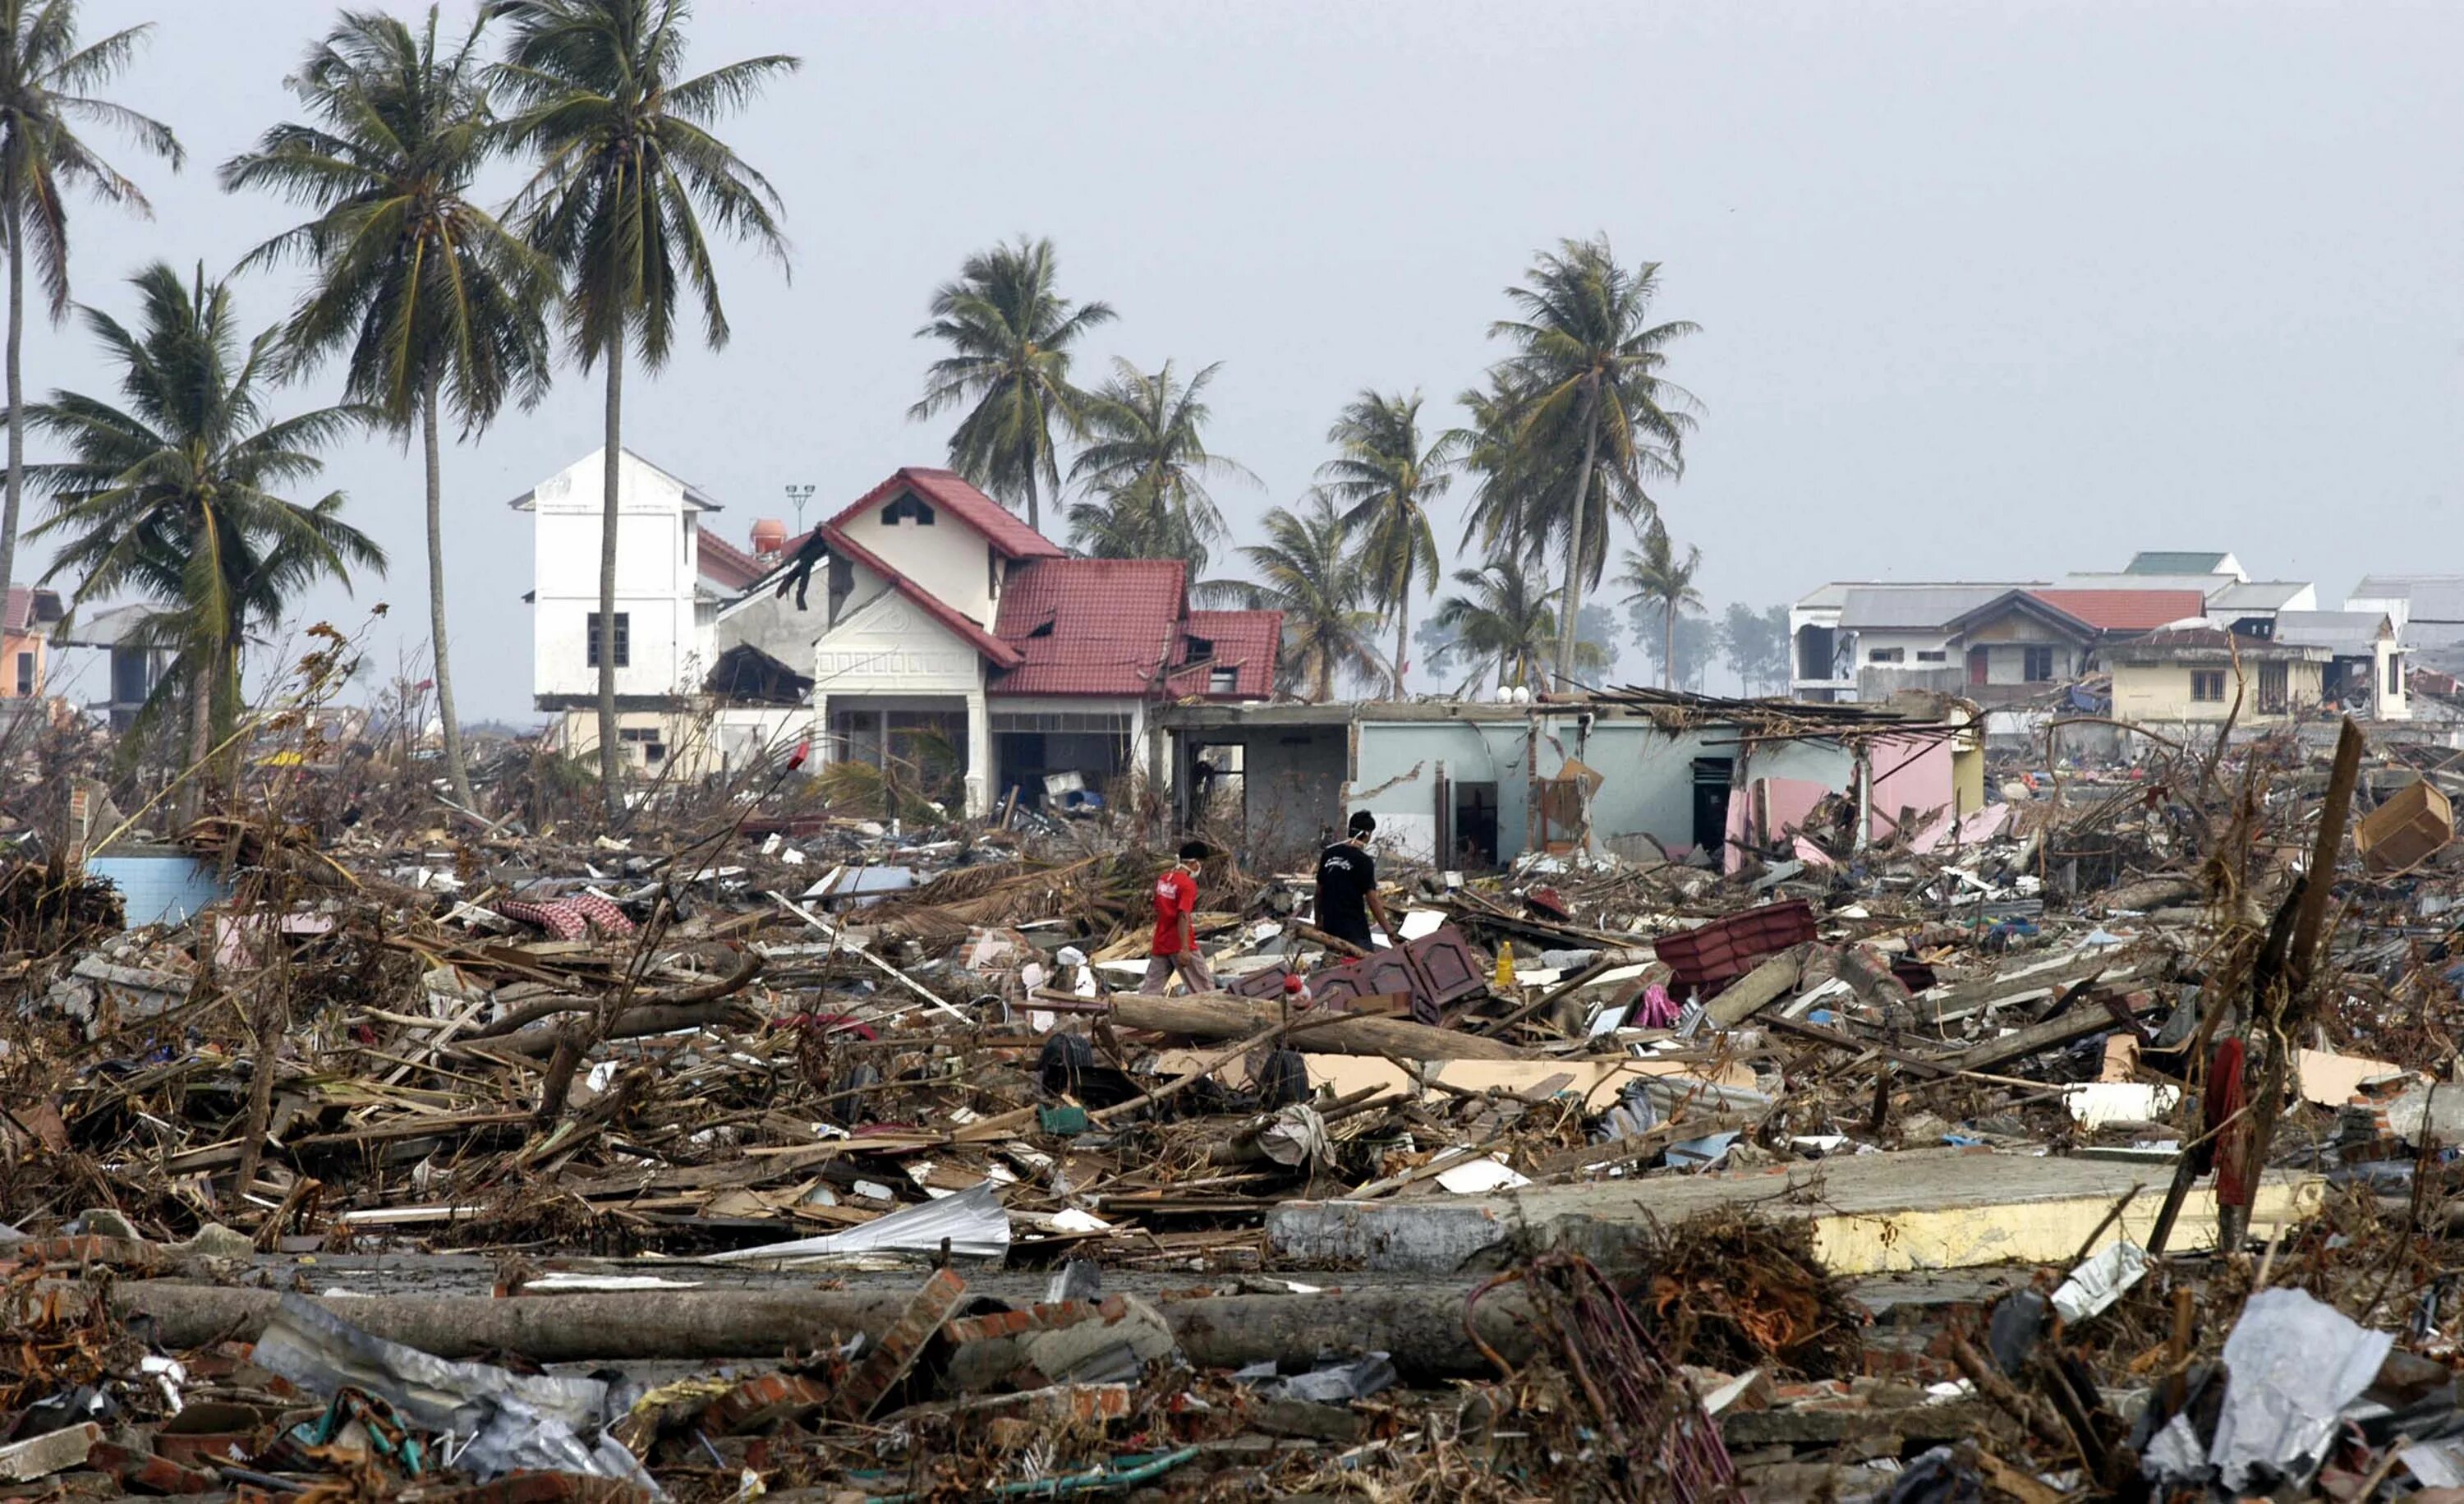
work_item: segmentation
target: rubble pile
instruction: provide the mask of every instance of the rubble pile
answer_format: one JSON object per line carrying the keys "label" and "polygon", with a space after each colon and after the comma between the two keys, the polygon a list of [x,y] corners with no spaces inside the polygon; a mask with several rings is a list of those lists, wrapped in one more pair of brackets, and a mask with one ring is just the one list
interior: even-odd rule
{"label": "rubble pile", "polygon": [[1981,807],[1875,822],[1835,797],[1775,832],[1749,818],[1739,863],[1578,837],[1493,874],[1384,862],[1385,942],[1363,950],[1322,928],[1312,872],[1252,870],[1222,843],[1191,863],[1209,989],[1142,990],[1174,837],[1127,814],[1045,826],[846,816],[785,776],[649,807],[611,833],[535,769],[496,814],[371,792],[300,818],[233,812],[143,849],[33,835],[0,873],[0,1251],[10,1341],[0,1345],[0,1488],[16,1494],[492,1498],[1257,1496],[2011,1498],[2464,1495],[2456,1275],[2464,855],[2453,848],[2445,753],[2364,742],[2349,723],[2332,749],[2287,733],[2099,770],[2003,758]]}

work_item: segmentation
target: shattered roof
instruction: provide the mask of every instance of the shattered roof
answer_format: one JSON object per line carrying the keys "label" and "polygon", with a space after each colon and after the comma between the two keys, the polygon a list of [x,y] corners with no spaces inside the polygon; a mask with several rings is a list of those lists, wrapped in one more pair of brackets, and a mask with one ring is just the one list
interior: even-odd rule
{"label": "shattered roof", "polygon": [[1236,686],[1226,695],[1214,697],[1263,698],[1271,696],[1280,649],[1282,612],[1271,610],[1191,610],[1185,623],[1183,662],[1208,659],[1203,667],[1174,675],[1167,689],[1177,697],[1209,695],[1210,670],[1227,668],[1237,669]]}
{"label": "shattered roof", "polygon": [[987,686],[995,694],[1140,697],[1152,692],[1179,643],[1187,567],[1180,561],[1036,559],[1011,570],[1004,583],[994,631],[1018,656],[1017,664]]}

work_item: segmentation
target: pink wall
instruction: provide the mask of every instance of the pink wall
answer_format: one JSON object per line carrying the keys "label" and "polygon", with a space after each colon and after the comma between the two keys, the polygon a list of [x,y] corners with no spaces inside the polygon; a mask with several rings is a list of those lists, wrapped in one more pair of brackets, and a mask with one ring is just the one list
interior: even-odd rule
{"label": "pink wall", "polygon": [[1870,835],[1876,842],[1889,838],[1895,832],[1902,808],[1912,807],[1920,829],[1934,810],[1954,805],[1956,795],[1950,738],[1937,737],[1881,737],[1869,743],[1869,764],[1875,777]]}

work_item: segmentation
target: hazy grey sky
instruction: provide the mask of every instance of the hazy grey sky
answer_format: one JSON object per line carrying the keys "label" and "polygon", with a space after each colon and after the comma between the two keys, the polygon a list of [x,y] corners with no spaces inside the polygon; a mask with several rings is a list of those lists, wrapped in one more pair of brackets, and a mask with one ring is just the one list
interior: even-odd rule
{"label": "hazy grey sky", "polygon": [[[2458,187],[2464,11],[2451,6],[1406,4],[701,1],[693,61],[793,51],[807,68],[727,131],[787,198],[794,278],[739,253],[723,263],[735,343],[628,384],[627,443],[727,502],[718,528],[738,541],[794,481],[817,485],[816,518],[905,463],[940,463],[947,430],[905,420],[930,351],[911,338],[930,291],[969,251],[1023,231],[1056,239],[1067,294],[1117,306],[1091,360],[1221,362],[1211,442],[1265,477],[1265,491],[1222,493],[1238,529],[1306,488],[1333,411],[1361,385],[1426,390],[1441,420],[1495,352],[1484,333],[1535,246],[1604,230],[1623,256],[1662,262],[1662,315],[1701,322],[1672,369],[1707,406],[1684,480],[1663,492],[1671,533],[1704,549],[1709,600],[1772,604],[1831,577],[2000,577],[2117,567],[2137,547],[2228,547],[2261,577],[2315,578],[2330,607],[2367,569],[2453,569],[2464,224]],[[86,207],[75,223],[77,296],[124,310],[123,274],[155,255],[225,267],[293,211],[214,190],[210,170],[293,106],[279,80],[337,9],[319,0],[88,0],[90,31],[152,19],[158,35],[119,96],[174,124],[192,156],[179,176],[120,150],[159,209],[151,224]],[[530,528],[504,501],[599,443],[600,387],[566,371],[546,404],[446,456],[457,673],[466,716],[528,717]],[[395,558],[392,578],[359,592],[395,605],[376,642],[381,670],[426,630],[417,464],[375,441],[336,455],[330,476]],[[27,342],[29,387],[94,387],[100,375],[81,333],[37,328]],[[292,289],[271,276],[248,284],[251,322],[277,319]],[[364,614],[337,594],[311,604],[343,626]]]}

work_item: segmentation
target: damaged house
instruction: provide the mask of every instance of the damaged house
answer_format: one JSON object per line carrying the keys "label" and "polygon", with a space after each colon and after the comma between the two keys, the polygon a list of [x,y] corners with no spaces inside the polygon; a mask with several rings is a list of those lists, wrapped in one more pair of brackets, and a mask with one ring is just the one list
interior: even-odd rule
{"label": "damaged house", "polygon": [[1861,825],[1867,840],[1940,830],[1984,806],[1983,750],[1969,706],[1947,696],[1906,693],[1890,704],[1815,705],[1632,690],[1519,704],[1446,701],[1338,704],[1179,704],[1160,711],[1152,748],[1156,782],[1173,787],[1181,825],[1212,830],[1270,860],[1298,860],[1340,832],[1349,809],[1375,812],[1381,849],[1474,871],[1507,864],[1527,853],[1607,852],[1640,861],[1694,853],[1733,866],[1750,850],[1785,856],[1815,811]]}
{"label": "damaged house", "polygon": [[[709,774],[810,736],[822,761],[850,759],[899,769],[979,816],[1012,796],[1024,806],[1086,803],[1133,765],[1153,707],[1175,698],[1237,701],[1271,695],[1281,636],[1279,612],[1191,610],[1180,561],[1075,559],[951,471],[906,467],[803,536],[769,519],[754,523],[749,552],[725,542],[702,521],[717,502],[629,452],[624,455],[616,650],[627,751],[637,769]],[[560,742],[577,754],[595,744],[597,543],[600,459],[593,453],[515,501],[538,516],[535,689],[539,709],[561,712]]]}

